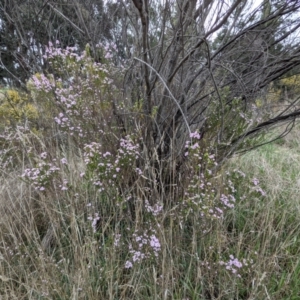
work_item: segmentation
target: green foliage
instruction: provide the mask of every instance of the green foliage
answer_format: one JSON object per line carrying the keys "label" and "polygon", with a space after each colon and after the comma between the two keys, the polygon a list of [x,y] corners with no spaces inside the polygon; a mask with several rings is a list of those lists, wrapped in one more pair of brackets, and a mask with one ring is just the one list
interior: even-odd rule
{"label": "green foliage", "polygon": [[[207,121],[206,120],[204,131],[204,138],[202,142],[205,146],[215,150],[217,160],[221,160],[226,156],[226,152],[230,151],[233,141],[242,136],[249,129],[257,124],[259,120],[256,114],[257,106],[253,103],[251,109],[246,109],[247,105],[244,100],[238,97],[232,98],[229,86],[222,88],[219,92],[220,97],[212,99],[209,109]],[[248,139],[236,146],[236,151],[241,148],[249,148],[259,142],[259,139],[253,140]]]}
{"label": "green foliage", "polygon": [[2,90],[0,93],[0,117],[2,126],[7,125],[15,125],[21,121],[26,121],[24,120],[33,121],[38,118],[38,111],[34,104],[31,103],[30,99],[27,95],[16,90],[12,90],[8,89],[9,90]]}
{"label": "green foliage", "polygon": [[293,75],[280,79],[269,85],[268,90],[268,92],[265,98],[266,102],[268,103],[277,104],[280,102],[294,100],[299,97],[300,93],[300,75]]}

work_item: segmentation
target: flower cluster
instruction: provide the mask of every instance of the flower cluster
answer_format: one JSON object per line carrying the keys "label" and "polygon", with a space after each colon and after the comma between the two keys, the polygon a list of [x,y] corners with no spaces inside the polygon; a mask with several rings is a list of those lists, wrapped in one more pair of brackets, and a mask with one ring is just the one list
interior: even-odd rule
{"label": "flower cluster", "polygon": [[[40,154],[40,161],[35,168],[29,168],[25,169],[23,174],[20,176],[29,181],[33,186],[35,190],[41,191],[45,191],[47,187],[54,184],[54,178],[58,177],[60,170],[61,172],[61,167],[57,167],[58,163],[57,159],[53,159],[51,162],[47,162],[46,160],[48,156],[47,151]],[[59,183],[58,186],[62,191],[68,190],[68,182],[65,178],[60,185]],[[59,162],[63,165],[67,164],[66,158],[62,158]]]}
{"label": "flower cluster", "polygon": [[81,56],[76,53],[76,51],[78,51],[77,47],[66,47],[66,49],[63,49],[59,47],[59,41],[55,41],[55,46],[50,40],[47,47],[46,45],[46,48],[44,58],[48,60],[58,57],[62,57],[62,58],[66,59],[69,57],[74,57],[78,62],[79,60],[84,58],[85,53],[84,52]]}
{"label": "flower cluster", "polygon": [[108,151],[104,151],[102,144],[94,142],[89,144],[85,145],[84,150],[84,160],[88,170],[93,174],[92,181],[95,186],[99,187],[99,191],[104,191],[104,183],[108,183],[108,184],[113,186],[123,175],[123,171],[129,168],[139,174],[142,172],[139,168],[134,168],[135,162],[139,155],[138,148],[139,150],[139,145],[135,144],[134,143],[129,136],[128,136],[123,139],[120,139],[119,150],[118,148],[115,154]]}
{"label": "flower cluster", "polygon": [[133,242],[129,244],[129,252],[131,256],[131,259],[126,261],[125,266],[125,268],[132,268],[135,263],[139,263],[143,261],[144,259],[148,259],[152,257],[157,258],[159,255],[160,250],[161,252],[161,245],[159,240],[156,235],[156,231],[153,229],[149,229],[149,230],[144,232],[143,234],[140,234],[136,231],[132,234]]}
{"label": "flower cluster", "polygon": [[250,267],[253,263],[253,261],[252,258],[249,262],[246,258],[241,261],[233,256],[234,255],[230,255],[228,261],[222,261],[222,259],[219,263],[220,265],[226,267],[224,268],[232,273],[232,274],[238,276],[236,277],[241,277],[240,272],[243,267],[247,268]]}
{"label": "flower cluster", "polygon": [[[39,165],[35,168],[25,169],[23,175],[22,173],[22,177],[30,181],[34,187],[36,189],[34,190],[44,191],[46,188],[50,183],[53,177],[59,173],[57,172],[61,169],[52,163],[48,163],[44,161],[41,162],[37,164]],[[54,158],[53,162],[55,163],[56,160]],[[41,156],[42,158],[42,153]]]}
{"label": "flower cluster", "polygon": [[158,214],[162,212],[163,208],[163,205],[158,203],[157,203],[152,206],[150,204],[148,200],[145,200],[145,207],[146,211],[151,213],[153,216],[157,216]]}
{"label": "flower cluster", "polygon": [[37,74],[33,76],[32,77],[32,82],[36,89],[36,90],[40,91],[44,91],[48,93],[48,92],[52,91],[55,87],[55,83],[53,78],[49,79],[43,74]]}
{"label": "flower cluster", "polygon": [[101,43],[97,44],[96,47],[101,48],[104,50],[105,54],[104,53],[104,58],[108,60],[112,59],[117,50],[117,47],[115,43],[111,42],[112,43],[104,43],[106,44]]}

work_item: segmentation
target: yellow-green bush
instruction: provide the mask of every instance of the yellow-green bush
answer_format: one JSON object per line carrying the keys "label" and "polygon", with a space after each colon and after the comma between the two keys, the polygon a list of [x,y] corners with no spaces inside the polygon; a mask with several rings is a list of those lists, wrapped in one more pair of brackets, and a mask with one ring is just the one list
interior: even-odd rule
{"label": "yellow-green bush", "polygon": [[270,84],[266,98],[267,102],[271,103],[288,100],[292,100],[299,96],[300,94],[300,75],[293,75],[288,77],[280,79],[278,82]]}
{"label": "yellow-green bush", "polygon": [[38,115],[38,111],[36,107],[31,103],[29,98],[27,94],[12,89],[7,90],[0,90],[0,119],[1,119],[0,123],[3,127],[3,125],[14,125],[23,120],[27,120],[31,121],[37,119]]}

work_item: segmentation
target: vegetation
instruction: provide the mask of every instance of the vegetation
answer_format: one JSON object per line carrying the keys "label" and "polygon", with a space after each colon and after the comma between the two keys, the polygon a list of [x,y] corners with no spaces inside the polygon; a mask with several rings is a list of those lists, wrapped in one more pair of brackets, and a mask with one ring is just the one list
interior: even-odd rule
{"label": "vegetation", "polygon": [[[297,92],[298,45],[295,41],[299,27],[294,18],[300,8],[296,2],[264,1],[258,7],[248,6],[247,1],[231,1],[225,8],[221,2],[169,1],[151,6],[149,1],[121,1],[122,9],[115,3],[116,22],[109,32],[123,37],[122,45],[114,42],[111,35],[95,44],[88,29],[88,10],[83,10],[74,1],[75,23],[62,7],[47,2],[34,17],[33,22],[45,8],[63,18],[76,31],[70,38],[75,44],[54,38],[52,28],[47,46],[34,37],[29,53],[24,51],[23,62],[28,62],[27,54],[41,48],[36,65],[19,76],[15,73],[21,65],[7,56],[8,64],[2,63],[2,81],[7,84],[0,99],[0,112],[2,116],[0,142],[1,200],[0,245],[0,294],[3,299],[276,299],[299,299],[299,226],[298,175],[297,130],[290,133],[299,115]],[[20,35],[28,41],[18,25],[21,17],[31,18],[26,13],[15,16],[11,6],[0,4],[1,33],[6,26],[12,26],[11,36]],[[85,27],[88,43],[82,48],[80,24]],[[206,22],[213,11],[216,19],[212,24]],[[5,51],[14,45],[5,45],[0,45]],[[12,25],[8,16],[18,18]]]}
{"label": "vegetation", "polygon": [[20,94],[17,90],[7,90],[3,89],[0,93],[0,108],[1,126],[10,125],[14,125],[23,120],[27,119],[33,121],[38,118],[38,113],[37,109],[33,104],[29,102],[28,96],[24,94]]}

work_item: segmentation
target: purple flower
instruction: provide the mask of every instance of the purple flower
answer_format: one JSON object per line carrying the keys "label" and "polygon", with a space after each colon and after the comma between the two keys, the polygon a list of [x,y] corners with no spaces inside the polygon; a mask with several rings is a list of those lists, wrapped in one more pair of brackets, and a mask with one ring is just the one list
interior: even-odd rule
{"label": "purple flower", "polygon": [[61,161],[61,163],[66,165],[67,163],[67,159],[66,158],[62,158]]}
{"label": "purple flower", "polygon": [[130,261],[126,261],[125,266],[126,269],[132,268],[133,266],[133,265]]}
{"label": "purple flower", "polygon": [[190,138],[194,138],[200,140],[201,137],[199,133],[197,132],[192,133],[190,134]]}

